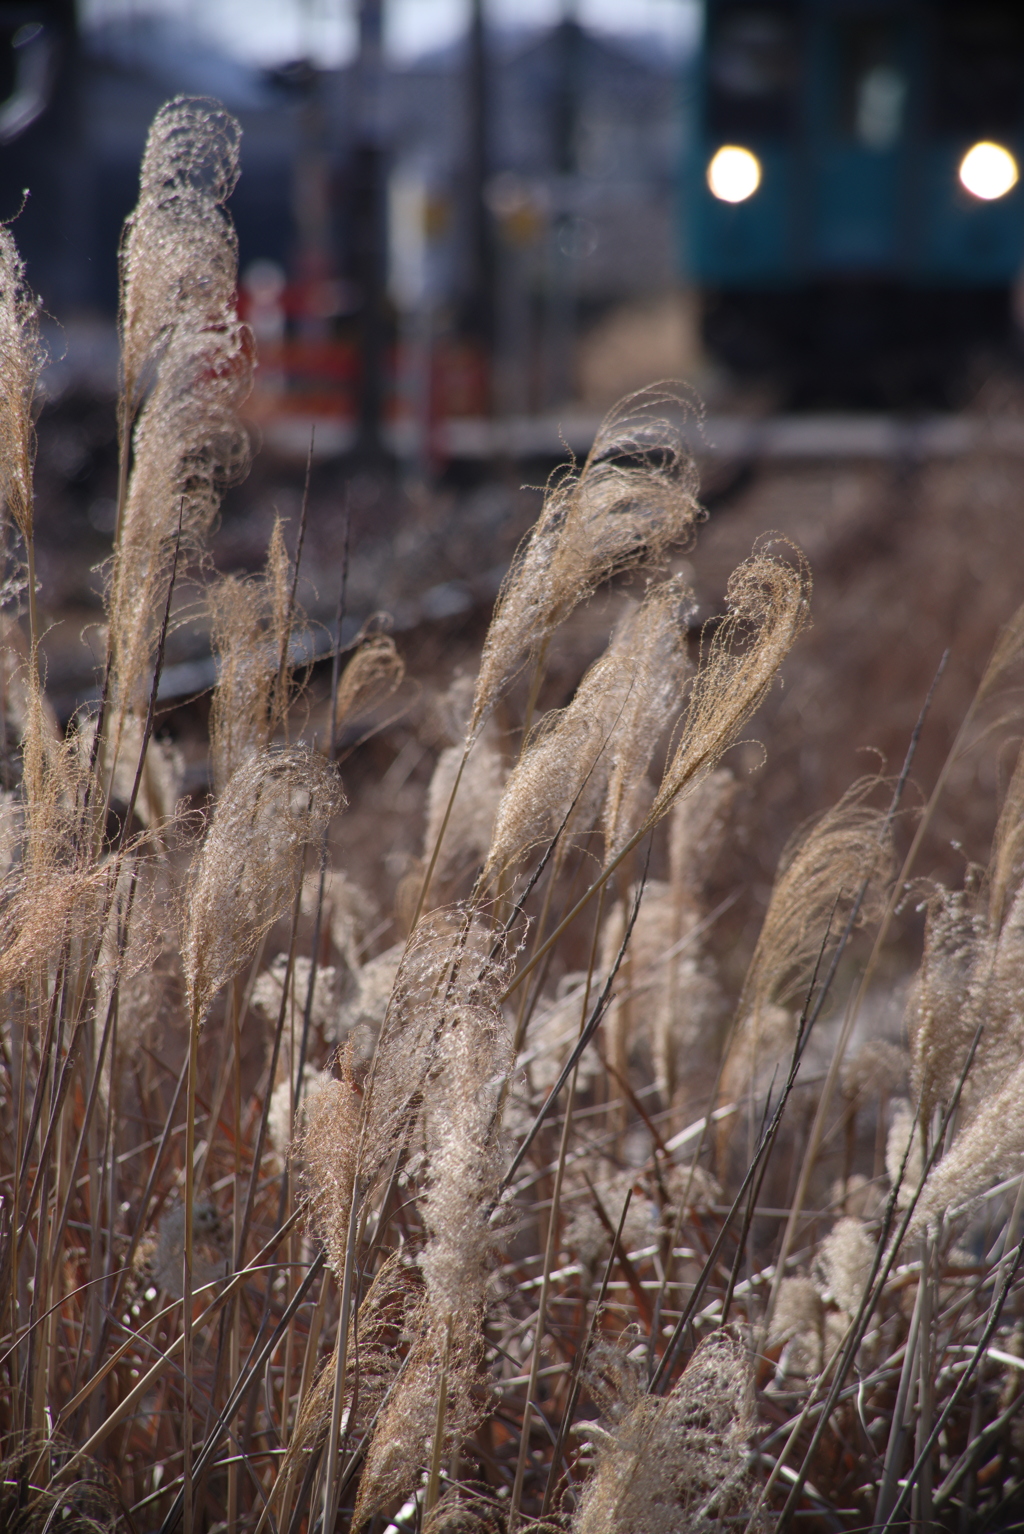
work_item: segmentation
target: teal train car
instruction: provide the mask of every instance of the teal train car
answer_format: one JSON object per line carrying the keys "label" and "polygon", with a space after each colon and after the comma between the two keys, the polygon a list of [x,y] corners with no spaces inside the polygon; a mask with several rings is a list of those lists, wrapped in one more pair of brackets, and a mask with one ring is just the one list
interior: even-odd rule
{"label": "teal train car", "polygon": [[688,275],[702,293],[704,339],[712,352],[740,373],[781,372],[798,390],[858,390],[894,400],[946,386],[978,343],[1006,346],[1013,335],[1013,294],[1024,256],[1024,0],[706,0],[703,37],[690,101],[691,119],[684,179],[683,230]]}

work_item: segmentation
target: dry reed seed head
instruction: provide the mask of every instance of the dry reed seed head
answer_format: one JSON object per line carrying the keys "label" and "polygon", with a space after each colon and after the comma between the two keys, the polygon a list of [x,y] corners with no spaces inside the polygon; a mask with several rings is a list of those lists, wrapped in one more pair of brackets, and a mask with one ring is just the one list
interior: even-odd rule
{"label": "dry reed seed head", "polygon": [[908,1001],[906,1024],[911,1053],[913,1090],[926,1123],[934,1107],[954,1090],[976,1030],[979,998],[975,976],[979,966],[991,969],[991,949],[986,940],[986,925],[969,894],[939,888],[928,902],[923,950],[918,975]]}
{"label": "dry reed seed head", "polygon": [[[317,965],[310,1018],[312,1026],[333,1038],[337,1038],[337,1017],[340,1004],[337,972],[334,966]],[[288,956],[280,952],[258,976],[252,991],[251,1005],[272,1025],[276,1026],[281,1007],[282,994],[288,967]],[[298,955],[293,959],[286,1024],[286,1038],[289,1016],[298,1029],[302,1027],[313,964],[307,956]]]}
{"label": "dry reed seed head", "polygon": [[[896,1206],[903,1209],[910,1203],[921,1183],[924,1166],[923,1146],[919,1122],[910,1103],[903,1099],[896,1101],[887,1137],[885,1158],[887,1175],[893,1187],[900,1183]],[[906,1166],[900,1182],[900,1175],[906,1156]]]}
{"label": "dry reed seed head", "polygon": [[345,1048],[339,1059],[340,1080],[329,1076],[307,1100],[303,1125],[295,1147],[304,1164],[306,1192],[310,1200],[310,1224],[324,1244],[328,1264],[339,1281],[343,1275],[357,1168],[363,1108],[363,1095],[353,1075],[351,1050]]}
{"label": "dry reed seed head", "polygon": [[453,1066],[449,1051],[458,1047],[452,1037],[461,1040],[476,1060],[480,1049],[493,1049],[499,1058],[507,1043],[507,1027],[498,1003],[511,967],[503,956],[491,959],[494,933],[456,908],[432,912],[420,922],[404,948],[377,1041],[367,1088],[367,1133],[364,1147],[367,1183],[423,1113],[434,1107],[433,1091],[446,1092],[445,1075]]}
{"label": "dry reed seed head", "polygon": [[528,657],[536,653],[570,612],[611,576],[643,562],[657,563],[670,548],[688,542],[700,517],[697,472],[678,428],[653,412],[670,398],[652,392],[628,398],[605,418],[581,471],[569,467],[551,478],[539,520],[520,549],[499,594],[484,646],[467,733],[472,736]]}
{"label": "dry reed seed head", "polygon": [[218,680],[212,701],[210,719],[210,747],[214,787],[220,791],[238,767],[252,754],[267,746],[280,723],[275,706],[275,687],[282,647],[288,641],[281,631],[287,617],[279,614],[278,589],[282,560],[287,574],[287,556],[280,533],[280,521],[275,521],[267,567],[262,577],[252,581],[228,576],[212,586],[208,596],[211,625],[211,643],[218,667]]}
{"label": "dry reed seed head", "polygon": [[115,1065],[122,1071],[151,1027],[158,1023],[167,992],[169,948],[168,911],[174,901],[166,860],[134,854],[124,859],[118,871],[92,972],[95,1000],[94,1046],[97,1050],[116,988],[117,1000],[116,1024],[117,1060],[108,1049],[104,1067],[103,1089],[108,1105],[111,1100],[111,1083],[116,1084]]}
{"label": "dry reed seed head", "polygon": [[593,1277],[596,1267],[607,1259],[611,1244],[611,1238],[597,1211],[594,1196],[595,1191],[612,1228],[617,1230],[627,1192],[634,1189],[622,1234],[622,1245],[628,1254],[652,1245],[657,1239],[659,1222],[657,1205],[636,1189],[637,1175],[634,1171],[618,1172],[603,1169],[595,1174],[592,1165],[588,1168],[592,1188],[578,1177],[568,1176],[563,1202],[568,1217],[563,1232],[563,1245]]}
{"label": "dry reed seed head", "polygon": [[133,465],[116,549],[109,596],[114,700],[120,710],[133,702],[140,708],[180,524],[184,553],[197,551],[208,531],[226,485],[246,470],[250,443],[237,413],[251,386],[254,340],[236,313],[237,240],[223,204],[237,179],[239,125],[213,103],[177,99],[163,108],[153,123],[142,170],[139,202],[126,227],[122,250],[122,364],[126,425],[152,383],[134,433]]}
{"label": "dry reed seed head", "polygon": [[23,805],[20,796],[16,791],[0,790],[0,881],[5,881],[20,855],[24,833]]}
{"label": "dry reed seed head", "polygon": [[987,944],[979,945],[972,988],[976,1001],[973,1009],[975,1017],[984,1017],[986,1024],[969,1081],[975,1094],[984,1081],[1002,1081],[1006,1070],[1017,1064],[1024,1041],[1024,888],[1017,891],[1008,905],[998,935],[993,934]]}
{"label": "dry reed seed head", "polygon": [[[519,1059],[520,1066],[529,1072],[529,1080],[534,1092],[546,1093],[554,1083],[569,1052],[578,1039],[582,1004],[586,989],[587,977],[585,972],[571,972],[561,977],[554,988],[554,995],[538,1005],[529,1026],[529,1047],[524,1050]],[[587,1049],[576,1067],[578,1091],[589,1091],[604,1073],[597,1050]],[[529,1112],[523,1125],[524,1131],[533,1118],[535,1113]]]}
{"label": "dry reed seed head", "polygon": [[[467,1489],[461,1485],[449,1489],[423,1519],[422,1534],[506,1534],[507,1520],[503,1510],[482,1498],[467,1500]],[[532,1521],[529,1526],[532,1531],[538,1531],[538,1524]]]}
{"label": "dry reed seed head", "polygon": [[[709,1058],[717,1047],[717,1027],[726,1013],[726,1000],[711,961],[698,945],[678,950],[686,931],[671,886],[661,880],[648,880],[626,953],[619,970],[619,994],[609,1008],[606,1030],[613,1064],[622,1075],[636,1058],[653,1060],[658,1091],[665,1106],[671,1103],[677,1079],[688,1059],[692,1067],[698,1057]],[[608,914],[601,929],[600,952],[601,971],[607,975],[615,963],[638,890],[633,888]],[[689,912],[689,926],[695,925],[696,914]]]}
{"label": "dry reed seed head", "polygon": [[443,1389],[447,1405],[442,1452],[448,1460],[485,1413],[470,1396],[468,1384],[478,1376],[484,1350],[480,1315],[454,1314],[449,1325],[439,1329],[428,1306],[422,1305],[406,1324],[414,1336],[403,1370],[377,1420],[366,1454],[351,1526],[353,1532],[362,1529],[375,1515],[420,1484],[424,1467],[429,1464],[437,1422],[439,1398]]}
{"label": "dry reed seed head", "polygon": [[849,1315],[855,1314],[860,1307],[870,1276],[877,1246],[862,1221],[855,1217],[844,1217],[837,1221],[832,1230],[822,1243],[817,1254],[817,1268],[825,1298],[832,1298],[838,1308]]}
{"label": "dry reed seed head", "polygon": [[242,764],[216,803],[206,837],[194,861],[187,888],[183,949],[183,961],[193,1025],[201,1022],[218,991],[252,955],[262,935],[287,912],[296,895],[307,849],[317,846],[330,819],[344,808],[346,802],[335,770],[325,759],[302,747],[262,751]]}
{"label": "dry reed seed head", "polygon": [[978,689],[977,702],[984,702],[1006,682],[1008,675],[1024,658],[1024,604],[1021,604],[1000,632]]}
{"label": "dry reed seed head", "polygon": [[[358,1388],[353,1390],[354,1370],[347,1375],[346,1410],[355,1413],[354,1421],[348,1418],[348,1431],[363,1429],[374,1420],[403,1361],[399,1343],[407,1328],[408,1317],[415,1312],[420,1293],[419,1272],[403,1250],[383,1259],[359,1308],[349,1341],[349,1358],[359,1352]],[[336,1353],[331,1355],[300,1403],[297,1421],[283,1462],[278,1485],[295,1463],[304,1460],[323,1443],[330,1426],[336,1369]]]}
{"label": "dry reed seed head", "polygon": [[237,240],[224,206],[238,180],[241,130],[236,120],[210,99],[177,97],[160,108],[150,128],[141,167],[138,202],[124,229],[121,253],[121,326],[123,379],[129,410],[133,412],[153,361],[183,315],[212,314],[234,290],[237,271]]}
{"label": "dry reed seed head", "polygon": [[795,1276],[781,1280],[768,1338],[768,1346],[772,1347],[788,1342],[794,1337],[807,1332],[820,1333],[824,1312],[821,1294],[810,1278],[803,1276]]}
{"label": "dry reed seed head", "polygon": [[427,1300],[439,1316],[446,1317],[467,1306],[482,1305],[488,1263],[496,1240],[489,1220],[504,1167],[504,1155],[495,1124],[502,1081],[512,1066],[512,1042],[508,1026],[497,1004],[494,979],[459,975],[454,982],[437,1024],[433,1068],[424,1086],[423,1137],[429,1183],[421,1204],[429,1238],[419,1258],[425,1281]]}
{"label": "dry reed seed head", "polygon": [[[723,1069],[720,1090],[721,1105],[738,1102],[751,1093],[758,1095],[769,1088],[773,1079],[778,1077],[780,1059],[788,1063],[796,1037],[797,1016],[794,1010],[767,1002],[754,1012],[744,1015],[736,1029]],[[720,1143],[731,1135],[733,1126],[727,1121],[720,1132]]]}
{"label": "dry reed seed head", "polygon": [[1002,805],[994,836],[988,872],[989,899],[988,922],[991,931],[996,932],[1000,930],[1012,893],[1020,888],[1024,871],[1024,748],[1022,746]]}
{"label": "dry reed seed head", "polygon": [[[193,1292],[224,1277],[229,1268],[230,1233],[213,1204],[200,1200],[193,1208],[193,1244],[191,1277]],[[181,1298],[183,1291],[183,1264],[185,1241],[185,1207],[179,1203],[171,1207],[164,1215],[160,1223],[156,1246],[151,1260],[154,1281],[173,1298]],[[204,1299],[212,1298],[209,1292]]]}
{"label": "dry reed seed head", "polygon": [[282,1159],[287,1155],[294,1141],[300,1141],[309,1116],[310,1104],[323,1090],[331,1091],[337,1083],[331,1075],[306,1061],[303,1066],[301,1091],[298,1099],[293,1101],[294,1082],[290,1074],[282,1077],[273,1088],[267,1122],[267,1132],[273,1148]]}
{"label": "dry reed seed head", "polygon": [[854,1054],[844,1059],[840,1073],[843,1093],[854,1103],[873,1095],[889,1096],[906,1093],[910,1062],[906,1049],[886,1039],[869,1039],[862,1044]]}
{"label": "dry reed seed head", "polygon": [[0,922],[0,988],[29,987],[33,981],[55,973],[61,956],[68,955],[73,968],[87,963],[99,942],[102,917],[109,898],[111,866],[80,863],[67,867],[52,865],[9,876]]}
{"label": "dry reed seed head", "polygon": [[[1024,1126],[1020,1106],[1024,1098],[1024,1067],[1018,1065],[997,1089],[992,1091],[958,1135],[950,1148],[933,1169],[923,1189],[907,1235],[908,1242],[939,1218],[965,1212],[995,1182],[1018,1176],[1024,1169]],[[887,1146],[887,1169],[892,1173]]]}
{"label": "dry reed seed head", "polygon": [[[507,775],[500,751],[483,733],[474,743],[464,767],[433,878],[436,885],[443,889],[453,882],[468,868],[475,868],[486,861],[492,839],[497,812]],[[464,754],[463,746],[454,746],[441,751],[428,790],[426,823],[423,844],[425,862],[429,862],[443,825]]]}
{"label": "dry reed seed head", "polygon": [[0,612],[0,727],[3,731],[2,752],[8,772],[15,770],[14,756],[17,747],[23,743],[29,727],[30,709],[38,708],[40,726],[57,742],[60,738],[56,715],[34,677],[29,648],[20,624],[11,614]]}
{"label": "dry reed seed head", "polygon": [[880,918],[892,873],[892,847],[885,814],[864,802],[878,785],[872,778],[852,786],[840,802],[792,840],[782,854],[770,901],[745,981],[740,1003],[745,1024],[738,1030],[725,1072],[729,1093],[740,1089],[743,1064],[755,1052],[764,1053],[757,1036],[764,1031],[768,1007],[802,1000],[825,942],[833,951],[860,896],[856,922],[861,926]]}
{"label": "dry reed seed head", "polygon": [[405,665],[391,636],[386,634],[373,634],[364,640],[346,666],[340,677],[336,704],[336,721],[339,728],[348,720],[362,715],[383,704],[399,687],[405,676]]}
{"label": "dry reed seed head", "polygon": [[344,1038],[351,1041],[359,1061],[368,1060],[373,1054],[379,1032],[385,1018],[406,947],[405,942],[399,942],[355,971],[355,992],[343,1005],[337,1015],[336,1033],[330,1043]]}
{"label": "dry reed seed head", "polygon": [[880,919],[893,872],[891,843],[885,813],[864,802],[878,787],[875,779],[854,784],[832,808],[790,842],[782,854],[766,916],[744,986],[744,1000],[753,1008],[770,1001],[788,1002],[798,998],[805,989],[828,931],[832,945],[839,941],[844,918],[861,896],[856,921],[862,927]]}
{"label": "dry reed seed head", "polygon": [[225,486],[243,475],[248,466],[249,439],[237,413],[252,386],[252,342],[247,327],[240,325],[231,307],[206,329],[177,327],[161,359],[158,379],[146,402],[135,431],[133,464],[108,597],[114,665],[113,688],[118,706],[145,707],[144,687],[163,611],[179,530],[183,558],[199,550],[215,518]]}
{"label": "dry reed seed head", "polygon": [[723,1190],[718,1180],[703,1167],[688,1162],[671,1166],[663,1175],[663,1181],[669,1200],[663,1213],[664,1225],[674,1224],[677,1213],[681,1208],[685,1216],[692,1213],[708,1213],[714,1203],[722,1201]]}
{"label": "dry reed seed head", "polygon": [[785,657],[809,621],[810,573],[803,555],[794,548],[795,565],[767,552],[768,540],[732,573],[727,588],[727,613],[716,627],[690,689],[690,698],[678,744],[666,770],[646,824],[651,827],[663,817],[679,794],[709,773],[766,696]]}
{"label": "dry reed seed head", "polygon": [[695,785],[692,791],[675,802],[670,817],[669,842],[670,886],[680,907],[698,907],[714,865],[725,843],[739,786],[731,770],[727,768],[719,768]]}
{"label": "dry reed seed head", "polygon": [[29,540],[33,530],[33,469],[35,450],[33,410],[45,354],[39,335],[40,302],[26,285],[24,266],[9,228],[0,224],[0,497],[22,537]]}
{"label": "dry reed seed head", "polygon": [[729,1327],[714,1333],[700,1345],[671,1393],[662,1399],[644,1395],[599,1445],[594,1476],[585,1489],[573,1526],[574,1534],[677,1534],[711,1534],[748,1511],[753,1487],[748,1468],[749,1442],[753,1424],[753,1384],[749,1345]]}
{"label": "dry reed seed head", "polygon": [[[330,933],[331,943],[337,955],[352,974],[356,974],[362,966],[370,937],[380,924],[380,911],[376,901],[364,888],[340,869],[328,866],[323,871],[323,899],[321,913],[322,930]],[[301,911],[306,918],[315,919],[320,896],[321,869],[313,869],[306,876],[303,885]]]}
{"label": "dry reed seed head", "polygon": [[812,1378],[817,1376],[822,1366],[825,1322],[825,1315],[821,1297],[811,1280],[805,1277],[792,1277],[781,1281],[768,1340],[768,1350],[780,1349],[775,1380],[781,1386],[787,1377]]}
{"label": "dry reed seed head", "polygon": [[[613,1424],[620,1422],[643,1400],[646,1377],[637,1350],[639,1332],[637,1327],[629,1326],[613,1341],[598,1333],[588,1351],[581,1374],[581,1381],[586,1394],[597,1406],[603,1417]],[[595,1424],[580,1424],[589,1429]]]}
{"label": "dry reed seed head", "polygon": [[[144,763],[134,807],[134,816],[148,829],[168,829],[176,819],[178,804],[184,793],[185,767],[184,753],[172,741],[156,738],[151,734],[146,746]],[[135,714],[128,714],[122,719],[120,744],[110,787],[111,806],[115,814],[123,815],[131,799],[145,735],[145,721]],[[85,720],[79,728],[77,738],[83,769],[87,771],[95,748],[96,717]]]}
{"label": "dry reed seed head", "polygon": [[554,835],[572,810],[567,834],[583,836],[591,829],[600,813],[611,768],[614,739],[628,682],[614,656],[607,652],[586,672],[568,708],[548,714],[536,727],[508,779],[497,810],[493,836],[484,872],[488,884],[500,879],[541,842]]}
{"label": "dry reed seed head", "polygon": [[[501,1084],[512,1063],[511,1035],[498,1003],[508,966],[488,961],[489,933],[469,928],[453,946],[450,934],[409,944],[417,959],[403,961],[367,1088],[368,1140],[394,1137],[394,1127],[420,1113],[427,1188],[420,1201],[427,1237],[418,1259],[424,1280],[424,1296],[409,1358],[370,1443],[353,1522],[356,1529],[395,1496],[411,1489],[429,1460],[441,1391],[445,1397],[444,1444],[449,1455],[482,1416],[480,1397],[473,1397],[483,1355],[482,1321],[495,1235],[490,1219],[505,1162],[495,1123]],[[408,1049],[413,1031],[420,1033],[418,1064]],[[409,1001],[418,1001],[416,1018],[408,1017]]]}
{"label": "dry reed seed head", "polygon": [[656,746],[683,704],[684,675],[688,665],[684,620],[693,597],[680,581],[672,580],[650,590],[642,603],[621,622],[608,648],[608,659],[622,668],[616,717],[606,720],[610,734],[608,775],[602,818],[606,860],[610,860],[626,842],[647,809],[647,773]]}

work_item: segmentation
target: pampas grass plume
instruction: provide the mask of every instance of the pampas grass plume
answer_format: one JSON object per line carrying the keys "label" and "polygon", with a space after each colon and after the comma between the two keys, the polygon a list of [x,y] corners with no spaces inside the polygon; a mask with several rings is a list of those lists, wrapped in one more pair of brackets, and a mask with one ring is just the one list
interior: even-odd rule
{"label": "pampas grass plume", "polygon": [[346,803],[335,770],[321,757],[302,747],[260,751],[241,766],[220,796],[189,880],[183,946],[183,962],[193,1018],[204,1016],[217,992],[251,957],[262,935],[288,911],[302,876],[304,853],[317,844],[328,822]]}
{"label": "pampas grass plume", "polygon": [[40,374],[45,357],[39,335],[39,302],[26,285],[24,266],[9,228],[0,224],[0,496],[22,537],[30,541],[33,531],[33,468],[35,443],[33,413]]}

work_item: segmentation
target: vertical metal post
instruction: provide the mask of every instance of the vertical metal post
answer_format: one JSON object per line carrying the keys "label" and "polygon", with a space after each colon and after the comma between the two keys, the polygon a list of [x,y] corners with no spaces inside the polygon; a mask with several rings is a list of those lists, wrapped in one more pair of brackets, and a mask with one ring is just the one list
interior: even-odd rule
{"label": "vertical metal post", "polygon": [[478,350],[483,366],[485,398],[480,401],[480,413],[490,413],[493,389],[495,253],[492,220],[487,201],[487,185],[490,172],[490,92],[484,0],[471,0],[466,62],[467,153],[466,158],[466,222],[468,265],[462,321],[463,336]]}
{"label": "vertical metal post", "polygon": [[387,250],[386,167],[382,117],[384,0],[358,0],[358,54],[356,72],[356,128],[352,154],[351,202],[353,275],[360,294],[359,330],[360,382],[357,457],[367,464],[379,464],[384,458],[383,427],[386,383],[385,372],[387,337],[386,292]]}

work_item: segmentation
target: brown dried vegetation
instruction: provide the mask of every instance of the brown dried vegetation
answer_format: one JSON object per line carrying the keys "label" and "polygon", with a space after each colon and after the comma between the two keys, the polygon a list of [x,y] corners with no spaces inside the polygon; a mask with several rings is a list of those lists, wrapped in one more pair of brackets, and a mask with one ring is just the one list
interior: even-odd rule
{"label": "brown dried vegetation", "polygon": [[[403,680],[403,657],[375,622],[336,669],[326,732],[298,705],[296,576],[279,523],[261,577],[218,578],[203,553],[222,487],[246,460],[238,410],[249,382],[252,342],[235,314],[235,238],[224,204],[237,176],[238,126],[215,104],[177,100],[157,115],[122,256],[121,497],[109,592],[109,652],[101,707],[60,730],[40,686],[35,639],[31,469],[37,311],[8,231],[0,231],[0,453],[7,524],[1,675],[6,756],[19,767],[0,799],[0,1437],[0,1523],[13,1529],[411,1529],[437,1534],[680,1534],[719,1528],[1007,1527],[1024,1505],[1020,1248],[1024,1140],[1024,765],[1011,774],[986,869],[969,868],[960,890],[914,882],[934,800],[917,823],[890,782],[861,781],[788,845],[743,976],[741,926],[720,937],[719,919],[758,892],[715,886],[746,789],[737,744],[809,620],[810,578],[799,550],[764,541],[734,571],[723,612],[694,636],[690,594],[669,563],[699,524],[695,472],[656,392],[612,412],[585,463],[556,476],[498,598],[476,679],[451,686],[452,727],[423,744],[434,755],[422,849],[396,909],[344,866],[345,793],[324,744],[369,734]],[[210,802],[186,796],[172,750],[152,733],[164,625],[182,560],[199,564],[219,670],[210,710]],[[606,582],[625,575],[638,592],[563,706],[534,722],[557,629]],[[958,761],[1014,722],[1024,619],[1003,635],[953,752]],[[883,957],[896,908],[926,907],[921,960],[906,1001],[905,1034],[878,1022],[896,982]],[[28,640],[17,617],[27,582]]]}

